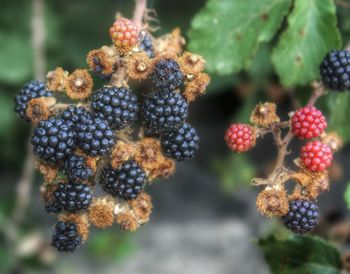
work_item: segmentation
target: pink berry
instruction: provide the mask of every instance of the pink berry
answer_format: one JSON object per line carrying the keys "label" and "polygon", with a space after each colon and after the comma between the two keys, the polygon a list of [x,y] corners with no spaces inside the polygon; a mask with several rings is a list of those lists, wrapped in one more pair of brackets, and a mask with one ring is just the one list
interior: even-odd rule
{"label": "pink berry", "polygon": [[232,124],[227,130],[225,136],[225,140],[227,144],[228,147],[234,151],[240,153],[247,151],[252,148],[255,144],[256,137],[254,131],[249,125],[245,124]]}
{"label": "pink berry", "polygon": [[313,106],[307,106],[296,111],[292,117],[291,121],[293,134],[301,139],[311,139],[320,136],[324,131],[327,126],[326,118],[323,115],[321,111],[317,109]]}
{"label": "pink berry", "polygon": [[110,36],[116,48],[120,49],[133,47],[137,44],[138,40],[139,32],[137,27],[131,20],[124,18],[118,18],[109,29]]}
{"label": "pink berry", "polygon": [[330,166],[333,158],[332,152],[331,148],[327,145],[319,141],[315,141],[313,142],[309,142],[301,148],[301,152],[300,157],[302,164],[307,170],[314,172],[320,172],[324,170]]}

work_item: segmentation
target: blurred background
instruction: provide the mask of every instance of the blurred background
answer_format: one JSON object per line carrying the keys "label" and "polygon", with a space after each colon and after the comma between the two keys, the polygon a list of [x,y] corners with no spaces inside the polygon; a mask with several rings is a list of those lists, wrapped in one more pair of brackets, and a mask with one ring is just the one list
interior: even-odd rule
{"label": "blurred background", "polygon": [[[35,10],[33,3],[43,1],[45,72],[60,66],[69,71],[86,66],[85,60],[88,51],[110,43],[108,31],[117,11],[130,18],[135,1],[97,0],[1,0],[0,25],[0,273],[128,273],[132,274],[177,273],[223,273],[270,273],[256,242],[257,238],[272,232],[285,233],[278,220],[262,218],[255,210],[257,190],[250,186],[250,179],[255,176],[264,176],[272,167],[276,152],[271,138],[267,136],[249,154],[235,155],[226,148],[223,139],[224,131],[231,122],[248,122],[251,111],[257,102],[272,101],[278,103],[278,113],[285,119],[296,104],[305,101],[311,90],[303,86],[288,91],[281,87],[270,60],[272,42],[261,44],[250,68],[246,71],[226,76],[211,74],[212,80],[207,94],[192,106],[190,121],[198,130],[201,137],[201,148],[195,160],[179,164],[175,176],[170,179],[157,182],[147,189],[153,198],[154,210],[150,222],[135,233],[122,232],[116,227],[101,231],[92,231],[88,242],[73,254],[59,254],[49,246],[51,228],[55,221],[53,217],[46,214],[40,201],[39,188],[42,178],[35,173],[32,188],[18,188],[18,183],[32,172],[26,167],[27,143],[31,128],[19,119],[13,111],[13,99],[24,84],[40,73],[40,68],[35,68],[37,55],[33,49],[33,38],[32,27]],[[347,209],[343,194],[349,181],[350,147],[346,145],[336,156],[331,171],[332,189],[319,199],[323,215],[318,234],[329,238],[334,225],[346,221]],[[158,36],[179,26],[186,38],[193,18],[205,4],[206,0],[148,0],[148,7],[156,11],[161,28],[153,35]],[[350,37],[350,24],[349,9],[340,5],[337,13],[340,31],[345,45]],[[321,108],[327,110],[330,104],[327,97],[320,102]],[[27,201],[24,194],[30,190],[28,207],[22,213]],[[295,152],[300,144],[293,143]]]}

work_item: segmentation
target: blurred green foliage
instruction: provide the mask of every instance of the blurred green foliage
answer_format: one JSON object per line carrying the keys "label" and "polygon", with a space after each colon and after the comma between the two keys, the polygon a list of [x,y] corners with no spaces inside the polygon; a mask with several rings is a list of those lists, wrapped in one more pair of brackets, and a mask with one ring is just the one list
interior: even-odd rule
{"label": "blurred green foliage", "polygon": [[336,247],[317,237],[306,236],[290,235],[285,237],[279,238],[274,235],[269,236],[258,241],[258,245],[264,253],[265,258],[269,265],[272,274],[299,274],[303,273],[316,274],[339,274],[342,268],[339,250]]}

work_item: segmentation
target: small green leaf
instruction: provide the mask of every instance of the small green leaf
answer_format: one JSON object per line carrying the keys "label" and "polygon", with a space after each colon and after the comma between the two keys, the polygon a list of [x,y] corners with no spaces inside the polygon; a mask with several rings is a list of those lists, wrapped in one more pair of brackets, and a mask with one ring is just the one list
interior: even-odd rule
{"label": "small green leaf", "polygon": [[269,265],[272,274],[339,274],[342,266],[340,254],[336,247],[317,237],[301,236],[294,235],[279,239],[273,235],[271,235],[266,238],[258,240],[258,244],[264,254],[266,260]]}
{"label": "small green leaf", "polygon": [[346,188],[346,190],[344,194],[344,197],[348,207],[349,210],[350,208],[350,184],[349,182]]}
{"label": "small green leaf", "polygon": [[207,69],[211,72],[216,72],[222,75],[228,75],[238,71],[244,68],[248,68],[260,42],[268,41],[274,36],[290,6],[291,0],[209,0],[204,8],[193,19],[189,33],[189,48],[193,51],[203,55],[207,61]]}
{"label": "small green leaf", "polygon": [[340,34],[337,27],[336,12],[334,1],[330,0],[296,0],[294,4],[294,8],[288,19],[288,27],[281,37],[278,45],[275,49],[272,56],[273,63],[279,76],[284,85],[288,86],[309,84],[312,80],[317,79],[319,74],[319,65],[328,51],[333,48],[339,48],[341,44]]}

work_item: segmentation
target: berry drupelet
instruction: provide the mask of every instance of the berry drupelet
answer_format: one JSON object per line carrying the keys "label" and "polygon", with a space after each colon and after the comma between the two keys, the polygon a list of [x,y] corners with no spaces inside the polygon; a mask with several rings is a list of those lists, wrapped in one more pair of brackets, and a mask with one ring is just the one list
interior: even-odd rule
{"label": "berry drupelet", "polygon": [[228,147],[232,150],[238,153],[240,153],[245,152],[249,150],[255,145],[256,139],[256,135],[253,129],[249,125],[245,124],[232,124],[227,130],[224,138]]}
{"label": "berry drupelet", "polygon": [[301,139],[309,139],[317,137],[321,135],[324,131],[327,126],[326,118],[323,116],[322,112],[313,106],[307,106],[296,111],[292,117],[291,120],[292,131],[294,135]]}
{"label": "berry drupelet", "polygon": [[88,180],[89,178],[93,176],[93,172],[91,168],[87,165],[86,158],[86,157],[74,154],[73,154],[69,156],[65,162],[63,169],[63,173],[67,176],[68,180],[76,182],[80,182]]}
{"label": "berry drupelet", "polygon": [[290,201],[289,206],[289,211],[286,215],[281,218],[285,226],[293,232],[299,234],[303,234],[307,232],[311,231],[315,228],[318,223],[319,219],[319,211],[317,205],[311,201],[300,199]]}
{"label": "berry drupelet", "polygon": [[327,145],[319,141],[315,141],[313,142],[309,142],[306,144],[301,148],[300,159],[303,167],[304,167],[308,170],[314,172],[319,172],[323,171],[331,165],[332,160],[333,156],[331,148]]}
{"label": "berry drupelet", "polygon": [[169,131],[176,130],[183,125],[188,115],[188,103],[180,93],[168,91],[157,91],[150,94],[148,98],[144,101],[142,111],[143,123],[147,131],[152,133],[156,133]]}
{"label": "berry drupelet", "polygon": [[140,45],[140,49],[144,51],[146,51],[145,52],[149,58],[153,58],[154,56],[154,49],[151,37],[150,36],[146,34],[147,35],[144,35],[143,39]]}
{"label": "berry drupelet", "polygon": [[36,155],[45,162],[52,165],[61,164],[73,151],[76,145],[75,140],[75,132],[71,128],[64,120],[59,117],[51,117],[46,120],[40,121],[38,125],[34,128],[32,137],[31,142],[33,146],[33,151],[35,155]]}
{"label": "berry drupelet", "polygon": [[53,95],[48,91],[44,82],[37,81],[33,80],[26,84],[21,90],[20,94],[15,97],[15,110],[23,120],[24,120],[28,122],[31,120],[27,117],[26,112],[27,106],[29,101],[34,98],[44,97],[48,97]]}
{"label": "berry drupelet", "polygon": [[331,50],[326,56],[323,60],[320,66],[320,72],[323,84],[328,88],[337,91],[341,91],[350,90],[350,51],[346,50]]}
{"label": "berry drupelet", "polygon": [[100,183],[105,191],[113,196],[117,196],[126,200],[130,200],[135,199],[142,190],[147,181],[147,177],[146,174],[138,164],[133,160],[129,160],[123,164],[120,168],[114,169],[109,165],[105,166],[103,170]]}
{"label": "berry drupelet", "polygon": [[97,156],[101,156],[106,155],[111,149],[115,142],[114,139],[113,132],[106,122],[102,119],[98,117],[93,117],[92,119],[88,119],[83,123],[77,125],[76,129],[77,141],[78,145],[86,154],[94,157]]}
{"label": "berry drupelet", "polygon": [[58,212],[62,210],[70,212],[75,212],[86,209],[89,207],[92,201],[92,192],[89,186],[85,184],[79,183],[68,182],[66,183],[58,183],[57,188],[53,193],[53,199],[54,197],[53,203],[46,208],[46,210],[53,209],[53,211],[58,211]]}
{"label": "berry drupelet", "polygon": [[61,114],[60,117],[65,120],[68,125],[72,126],[74,130],[78,124],[85,123],[89,120],[91,120],[93,116],[92,115],[88,110],[83,107],[72,106],[68,106]]}
{"label": "berry drupelet", "polygon": [[92,99],[91,106],[94,113],[99,117],[107,121],[112,129],[120,130],[130,125],[137,119],[137,115],[139,108],[137,101],[137,97],[131,91],[126,88],[122,87],[104,87],[93,94]]}
{"label": "berry drupelet", "polygon": [[172,91],[178,88],[182,85],[184,81],[184,77],[179,65],[175,60],[171,59],[162,59],[156,63],[153,71],[150,77],[156,89],[160,91]]}
{"label": "berry drupelet", "polygon": [[166,133],[162,136],[161,141],[162,147],[164,151],[165,155],[176,160],[181,161],[189,159],[192,159],[199,148],[199,142],[200,140],[198,135],[196,129],[187,123],[186,123],[177,130]]}
{"label": "berry drupelet", "polygon": [[60,222],[56,223],[54,232],[52,236],[52,240],[51,245],[57,248],[58,251],[69,252],[73,252],[82,242],[82,237],[79,233],[77,229],[77,225],[75,223],[71,222],[66,222],[58,221]]}

